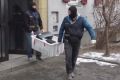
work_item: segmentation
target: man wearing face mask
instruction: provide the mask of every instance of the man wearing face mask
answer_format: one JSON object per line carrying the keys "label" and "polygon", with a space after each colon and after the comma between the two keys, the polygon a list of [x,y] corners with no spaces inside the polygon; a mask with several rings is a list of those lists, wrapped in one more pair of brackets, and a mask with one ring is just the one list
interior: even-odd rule
{"label": "man wearing face mask", "polygon": [[[31,37],[32,33],[36,35],[40,33],[42,31],[43,31],[42,21],[39,13],[36,8],[36,3],[33,2],[30,6],[28,11],[26,11],[25,20],[25,26],[26,24],[25,31],[26,34],[25,35],[26,39],[25,37],[26,44],[25,47],[26,45],[26,50],[28,57],[29,60],[32,59],[32,41]],[[38,53],[36,56],[37,59],[40,59]]]}
{"label": "man wearing face mask", "polygon": [[68,77],[67,75],[67,80],[72,80],[73,77],[74,79],[74,71],[76,63],[76,62],[78,55],[80,47],[82,37],[84,32],[84,28],[88,31],[91,37],[92,44],[93,43],[97,42],[96,41],[96,36],[95,32],[92,27],[88,22],[87,19],[81,16],[78,16],[77,12],[77,8],[75,6],[71,6],[68,10],[68,13],[69,15],[65,17],[63,21],[60,29],[59,34],[58,42],[62,43],[60,42],[62,42],[62,38],[65,46],[65,52],[66,66],[66,70]]}

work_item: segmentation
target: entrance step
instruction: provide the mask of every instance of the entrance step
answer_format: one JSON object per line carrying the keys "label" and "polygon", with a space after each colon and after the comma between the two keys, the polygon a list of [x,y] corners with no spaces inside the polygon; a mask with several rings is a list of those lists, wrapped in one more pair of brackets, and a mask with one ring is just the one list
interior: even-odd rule
{"label": "entrance step", "polygon": [[35,56],[34,56],[32,61],[28,61],[28,59],[26,55],[22,55],[10,54],[10,58],[9,61],[1,62],[0,63],[0,74],[2,74],[14,71],[22,68],[30,64],[32,64],[36,63],[36,61]]}

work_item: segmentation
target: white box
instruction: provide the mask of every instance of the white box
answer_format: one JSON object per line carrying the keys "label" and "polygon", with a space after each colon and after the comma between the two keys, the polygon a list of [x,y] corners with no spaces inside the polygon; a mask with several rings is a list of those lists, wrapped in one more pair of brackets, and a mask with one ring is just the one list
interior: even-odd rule
{"label": "white box", "polygon": [[64,44],[62,43],[63,44],[59,44],[57,41],[57,37],[55,36],[53,36],[53,40],[57,42],[56,43],[50,44],[45,41],[46,40],[41,40],[37,38],[33,35],[32,38],[32,49],[42,53],[41,59],[42,57],[42,59],[50,57],[58,56],[62,53],[64,52]]}

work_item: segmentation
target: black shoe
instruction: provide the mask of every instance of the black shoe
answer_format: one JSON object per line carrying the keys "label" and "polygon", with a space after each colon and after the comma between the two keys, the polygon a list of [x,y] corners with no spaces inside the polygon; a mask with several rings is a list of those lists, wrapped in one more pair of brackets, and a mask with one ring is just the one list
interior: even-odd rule
{"label": "black shoe", "polygon": [[75,75],[72,71],[71,75],[73,79],[75,76]]}
{"label": "black shoe", "polygon": [[41,57],[41,53],[37,51],[35,51],[37,61],[38,60],[42,60]]}
{"label": "black shoe", "polygon": [[36,55],[36,59],[38,60],[42,60],[40,55]]}
{"label": "black shoe", "polygon": [[37,60],[43,60],[39,57],[36,57]]}
{"label": "black shoe", "polygon": [[67,80],[72,80],[73,78],[71,74],[68,74],[67,76]]}

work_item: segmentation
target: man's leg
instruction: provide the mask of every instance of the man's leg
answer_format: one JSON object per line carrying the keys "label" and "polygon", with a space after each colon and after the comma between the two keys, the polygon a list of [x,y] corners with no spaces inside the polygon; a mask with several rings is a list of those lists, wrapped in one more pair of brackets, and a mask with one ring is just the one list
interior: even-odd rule
{"label": "man's leg", "polygon": [[67,41],[69,40],[65,40],[65,44],[64,42],[65,46],[65,53],[66,65],[66,71],[68,75],[71,74],[72,70],[72,49],[71,44]]}
{"label": "man's leg", "polygon": [[31,33],[27,33],[26,31],[25,36],[25,43],[26,45],[25,46],[28,57],[29,58],[33,57],[32,56],[32,44]]}
{"label": "man's leg", "polygon": [[72,45],[73,49],[72,50],[72,71],[74,71],[76,63],[76,61],[78,57],[80,46],[80,42],[77,43],[73,44]]}

